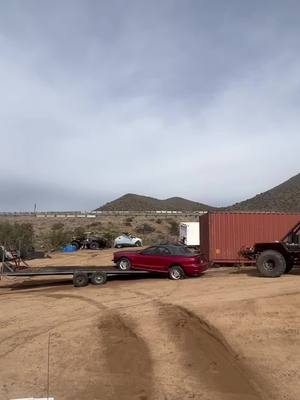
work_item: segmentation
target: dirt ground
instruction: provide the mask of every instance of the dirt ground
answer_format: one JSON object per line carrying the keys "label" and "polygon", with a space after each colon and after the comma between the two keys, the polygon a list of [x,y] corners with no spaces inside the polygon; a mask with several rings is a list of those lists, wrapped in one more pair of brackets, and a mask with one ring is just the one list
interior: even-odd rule
{"label": "dirt ground", "polygon": [[[238,271],[231,268],[211,269],[200,278],[176,281],[160,278],[109,280],[106,285],[74,288],[69,278],[4,278],[0,283],[0,400],[26,397],[46,397],[48,393],[56,400],[111,400],[115,399],[136,400],[183,400],[187,399],[212,400],[255,400],[260,399],[299,400],[300,393],[300,270],[293,271],[288,275],[275,279],[260,278],[252,267]],[[31,265],[111,265],[112,250],[98,251],[83,251],[73,254],[57,254],[51,259],[33,261]]]}

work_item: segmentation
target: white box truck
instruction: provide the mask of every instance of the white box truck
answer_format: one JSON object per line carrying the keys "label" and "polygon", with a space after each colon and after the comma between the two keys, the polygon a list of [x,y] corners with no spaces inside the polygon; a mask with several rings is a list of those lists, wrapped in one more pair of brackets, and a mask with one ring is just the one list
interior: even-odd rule
{"label": "white box truck", "polygon": [[179,226],[179,242],[186,245],[187,246],[199,246],[200,244],[200,229],[199,222],[181,222]]}

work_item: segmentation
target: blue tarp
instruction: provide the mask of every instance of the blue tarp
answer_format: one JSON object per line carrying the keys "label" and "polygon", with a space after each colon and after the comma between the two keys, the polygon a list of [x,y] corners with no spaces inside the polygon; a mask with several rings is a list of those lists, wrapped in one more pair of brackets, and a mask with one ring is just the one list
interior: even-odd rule
{"label": "blue tarp", "polygon": [[63,248],[63,252],[73,252],[77,250],[77,247],[73,245],[69,244],[71,245],[68,245]]}

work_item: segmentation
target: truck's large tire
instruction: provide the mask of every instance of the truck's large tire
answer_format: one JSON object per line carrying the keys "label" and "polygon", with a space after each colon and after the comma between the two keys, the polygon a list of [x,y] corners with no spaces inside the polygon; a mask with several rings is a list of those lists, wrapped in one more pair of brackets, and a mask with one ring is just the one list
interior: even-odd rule
{"label": "truck's large tire", "polygon": [[293,269],[294,264],[292,262],[288,262],[286,265],[286,268],[284,273],[287,274]]}
{"label": "truck's large tire", "polygon": [[273,250],[266,250],[261,253],[258,257],[256,263],[257,269],[263,276],[268,277],[278,277],[285,273],[287,265],[286,266],[286,261],[283,255],[277,251]]}

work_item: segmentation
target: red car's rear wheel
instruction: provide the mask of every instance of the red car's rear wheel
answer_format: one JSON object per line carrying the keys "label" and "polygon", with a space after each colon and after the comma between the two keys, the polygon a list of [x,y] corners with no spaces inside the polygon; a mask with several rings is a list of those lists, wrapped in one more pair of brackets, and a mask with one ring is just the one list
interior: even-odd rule
{"label": "red car's rear wheel", "polygon": [[185,274],[183,270],[180,266],[173,266],[169,268],[169,278],[173,280],[178,280],[183,279],[185,278]]}

